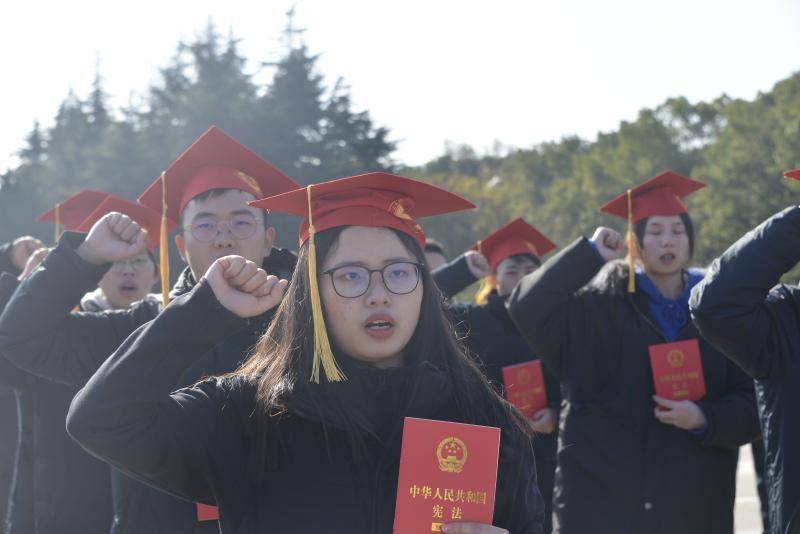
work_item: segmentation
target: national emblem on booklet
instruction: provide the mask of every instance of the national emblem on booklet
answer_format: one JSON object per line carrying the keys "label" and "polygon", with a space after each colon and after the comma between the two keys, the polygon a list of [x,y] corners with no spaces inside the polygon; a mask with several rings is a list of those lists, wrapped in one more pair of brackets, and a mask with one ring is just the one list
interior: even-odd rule
{"label": "national emblem on booklet", "polygon": [[493,520],[500,437],[500,432],[498,428],[412,418],[406,418],[404,424],[394,528],[394,534],[421,534],[441,531],[441,527],[446,523],[473,522],[491,524]]}
{"label": "national emblem on booklet", "polygon": [[679,401],[687,400],[698,401],[706,395],[706,389],[699,347],[697,339],[676,342],[649,346],[651,363],[656,395],[670,400]]}
{"label": "national emblem on booklet", "polygon": [[519,410],[520,410],[527,419],[531,419],[535,413],[547,407],[547,395],[545,386],[541,360],[536,360],[505,367],[502,370],[505,393],[507,400]]}

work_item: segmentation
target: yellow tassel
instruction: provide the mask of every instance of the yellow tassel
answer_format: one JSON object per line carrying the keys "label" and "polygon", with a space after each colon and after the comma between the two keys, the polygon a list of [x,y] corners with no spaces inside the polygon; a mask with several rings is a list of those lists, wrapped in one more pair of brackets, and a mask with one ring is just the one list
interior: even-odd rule
{"label": "yellow tassel", "polygon": [[628,228],[626,237],[628,250],[628,267],[629,271],[628,292],[631,293],[635,293],[635,259],[634,252],[636,243],[634,238],[633,227],[632,200],[632,194],[630,189],[627,190],[628,210]]}
{"label": "yellow tassel", "polygon": [[482,279],[478,290],[475,296],[475,300],[476,304],[483,306],[488,302],[488,298],[489,296],[495,288],[496,284],[495,278],[491,275]]}
{"label": "yellow tassel", "polygon": [[165,172],[162,172],[161,178],[162,192],[162,213],[160,231],[160,259],[159,257],[162,292],[162,299],[163,307],[166,307],[169,303],[170,276],[169,269],[168,225],[167,212],[167,201],[165,177]]}
{"label": "yellow tassel", "polygon": [[314,332],[314,350],[312,364],[312,371],[311,382],[320,383],[320,366],[326,378],[330,382],[346,381],[346,377],[338,365],[332,351],[326,329],[318,285],[316,267],[317,263],[315,241],[315,229],[313,225],[311,195],[312,186],[308,185],[307,190],[309,233],[309,257],[308,262],[309,284]]}
{"label": "yellow tassel", "polygon": [[60,208],[60,203],[56,203],[55,208],[55,222],[54,239],[54,243],[57,244],[61,234]]}

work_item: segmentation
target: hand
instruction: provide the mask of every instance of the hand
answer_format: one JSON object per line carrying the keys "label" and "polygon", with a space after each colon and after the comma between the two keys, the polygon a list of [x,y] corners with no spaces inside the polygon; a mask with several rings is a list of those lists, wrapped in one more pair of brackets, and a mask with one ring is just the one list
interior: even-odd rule
{"label": "hand", "polygon": [[112,212],[105,215],[92,226],[85,240],[77,250],[78,255],[85,261],[97,265],[130,259],[145,251],[147,244],[147,232],[128,216],[117,212]]}
{"label": "hand", "polygon": [[596,246],[598,251],[605,262],[607,262],[621,258],[625,252],[625,241],[621,235],[616,231],[612,229],[604,227],[598,227],[590,240]]}
{"label": "hand", "polygon": [[20,282],[26,279],[44,260],[51,250],[47,248],[41,248],[29,256],[24,268],[18,278]]}
{"label": "hand", "polygon": [[442,532],[449,534],[510,534],[507,530],[490,525],[475,523],[450,523],[442,526]]}
{"label": "hand", "polygon": [[[658,405],[655,409],[655,417],[661,422],[665,424],[670,424],[678,428],[686,430],[695,430],[703,428],[707,426],[707,420],[704,414],[697,404],[691,401],[673,401],[654,395],[653,398]],[[667,408],[663,410],[658,407]]]}
{"label": "hand", "polygon": [[531,427],[536,433],[546,434],[550,434],[555,431],[557,424],[557,418],[555,410],[551,408],[545,408],[535,412],[530,422]]}
{"label": "hand", "polygon": [[44,247],[44,244],[37,238],[30,236],[22,236],[14,240],[9,251],[9,258],[11,262],[18,271],[22,271],[25,267],[27,261],[34,252]]}
{"label": "hand", "polygon": [[482,279],[491,274],[489,271],[489,265],[485,256],[479,252],[475,251],[469,251],[464,254],[467,264],[467,265],[472,275],[477,279]]}
{"label": "hand", "polygon": [[288,284],[287,280],[279,279],[273,275],[269,275],[254,263],[240,256],[226,256],[216,260],[204,275],[219,302],[227,309],[240,317],[245,318],[257,316],[278,305],[281,301]]}

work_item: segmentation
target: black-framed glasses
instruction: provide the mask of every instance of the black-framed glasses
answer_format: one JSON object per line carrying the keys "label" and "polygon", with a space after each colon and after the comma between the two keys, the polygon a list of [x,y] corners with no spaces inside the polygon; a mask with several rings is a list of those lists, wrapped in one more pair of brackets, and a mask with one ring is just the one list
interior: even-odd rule
{"label": "black-framed glasses", "polygon": [[321,274],[329,275],[335,292],[343,298],[356,298],[365,295],[370,287],[373,273],[380,273],[384,285],[389,292],[399,295],[409,294],[415,290],[419,283],[422,264],[414,262],[396,262],[387,265],[380,269],[371,269],[358,265],[345,265],[325,271]]}
{"label": "black-framed glasses", "polygon": [[219,222],[214,218],[206,216],[202,216],[198,217],[192,221],[191,225],[184,227],[190,231],[196,241],[206,243],[214,240],[221,230],[221,226],[225,223],[235,239],[240,240],[248,239],[254,235],[259,224],[255,216],[251,212],[233,214],[228,220]]}

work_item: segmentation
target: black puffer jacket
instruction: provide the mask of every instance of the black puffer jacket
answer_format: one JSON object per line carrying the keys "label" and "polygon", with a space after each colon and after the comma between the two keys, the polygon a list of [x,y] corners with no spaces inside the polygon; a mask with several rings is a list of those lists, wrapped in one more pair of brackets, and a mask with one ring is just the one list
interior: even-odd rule
{"label": "black puffer jacket", "polygon": [[782,276],[800,261],[800,207],[791,207],[769,219],[735,243],[718,259],[714,261],[705,278],[693,291],[690,306],[695,322],[706,337],[756,380],[756,390],[765,444],[765,462],[768,487],[771,533],[776,534],[800,534],[800,287],[776,285]]}
{"label": "black puffer jacket", "polygon": [[[334,412],[310,404],[302,393],[287,399],[287,409],[279,417],[272,447],[279,447],[280,459],[267,476],[259,477],[257,466],[262,457],[256,452],[255,391],[250,381],[217,378],[170,394],[174,382],[196,358],[241,328],[245,322],[221,307],[207,282],[202,282],[188,295],[175,300],[160,316],[133,336],[102,366],[73,401],[67,429],[84,446],[132,476],[186,499],[219,503],[222,531],[240,534],[271,532],[314,533],[322,532],[387,533],[393,527],[403,416],[462,421],[453,402],[448,375],[426,362],[391,371],[347,367],[349,380],[336,386],[351,409],[364,412],[377,439],[368,441],[365,460],[356,463]],[[502,424],[501,454],[494,522],[516,534],[541,533],[542,503],[536,487],[536,473],[529,438],[511,424]]]}
{"label": "black puffer jacket", "polygon": [[[84,294],[95,289],[109,266],[94,266],[82,260],[75,252],[85,235],[65,231],[56,247],[47,257],[40,268],[19,286],[0,319],[0,354],[28,372],[77,389],[82,386],[97,369],[136,328],[156,317],[159,312],[159,305],[150,299],[134,304],[130,309],[99,312],[71,312]],[[195,505],[165,495],[112,470],[111,476],[114,505],[114,515],[110,530],[114,534],[181,534],[212,533],[218,530],[215,522],[197,522]],[[192,383],[204,376],[227,372],[234,369],[269,322],[271,314],[251,321],[252,328],[196,362],[192,369],[173,386],[178,387]],[[291,252],[274,248],[263,266],[270,272],[286,277],[292,273],[295,257]],[[177,297],[191,290],[195,282],[188,267],[181,275],[171,294]]]}
{"label": "black puffer jacket", "polygon": [[[451,303],[449,306],[457,331],[498,393],[504,394],[502,371],[504,367],[540,359],[533,352],[525,339],[514,324],[506,308],[506,300],[493,291],[485,305],[466,303]],[[544,534],[548,534],[552,528],[552,502],[556,464],[557,431],[551,434],[541,434],[533,441],[539,488],[545,504],[545,522],[543,528]],[[432,273],[437,284],[447,299],[477,281],[469,271],[465,257],[461,257],[441,267]],[[558,413],[561,402],[560,384],[555,376],[547,367],[543,366],[548,405]]]}
{"label": "black puffer jacket", "polygon": [[517,285],[509,301],[510,314],[533,348],[562,381],[565,400],[562,410],[554,506],[556,517],[554,531],[564,534],[595,532],[622,534],[732,534],[733,510],[738,447],[760,436],[751,379],[702,338],[690,321],[679,330],[677,340],[698,338],[707,392],[698,404],[708,420],[708,428],[702,436],[660,422],[654,417],[653,385],[648,346],[667,342],[650,316],[647,296],[642,292],[627,294],[627,267],[621,263],[610,263],[593,284],[583,289],[603,267],[602,259],[584,237],[558,253]]}

